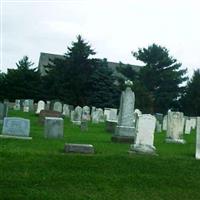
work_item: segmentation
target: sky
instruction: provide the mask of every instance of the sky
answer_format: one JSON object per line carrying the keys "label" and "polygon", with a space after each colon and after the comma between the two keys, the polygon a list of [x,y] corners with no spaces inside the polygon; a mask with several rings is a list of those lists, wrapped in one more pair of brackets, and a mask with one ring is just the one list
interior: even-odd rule
{"label": "sky", "polygon": [[165,47],[169,50],[169,54],[182,63],[182,68],[187,68],[190,78],[194,70],[200,68],[200,28],[199,24],[200,16],[200,0],[101,0],[74,0],[56,1],[50,0],[46,1],[14,0],[1,0],[1,62],[0,70],[6,72],[7,68],[16,68],[16,64],[25,54],[35,63],[34,67],[38,66],[39,57],[41,52],[57,54],[63,54],[67,52],[67,47],[71,45],[72,41],[76,41],[76,36],[79,34],[95,49],[97,58],[107,58],[108,61],[128,63],[138,65],[145,65],[132,56],[131,52],[150,45],[154,43]]}

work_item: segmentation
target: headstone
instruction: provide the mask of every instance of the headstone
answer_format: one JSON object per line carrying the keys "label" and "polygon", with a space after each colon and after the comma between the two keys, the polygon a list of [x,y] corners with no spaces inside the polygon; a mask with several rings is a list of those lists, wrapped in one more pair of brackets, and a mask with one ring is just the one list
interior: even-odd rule
{"label": "headstone", "polygon": [[11,117],[7,117],[5,118],[4,119],[3,128],[1,137],[8,138],[26,139],[31,139],[33,138],[29,137],[30,131],[30,120],[21,118]]}
{"label": "headstone", "polygon": [[104,116],[107,121],[110,113],[110,108],[104,108]]}
{"label": "headstone", "polygon": [[155,114],[156,120],[156,132],[158,133],[162,132],[162,128],[163,118],[163,114],[161,113],[157,113]]}
{"label": "headstone", "polygon": [[82,108],[79,106],[77,106],[74,111],[72,116],[73,118],[72,119],[72,123],[77,125],[81,125],[82,112]]}
{"label": "headstone", "polygon": [[117,123],[118,118],[117,113],[117,109],[111,108],[107,119],[109,121],[116,121]]}
{"label": "headstone", "polygon": [[156,123],[156,118],[153,116],[149,114],[144,114],[139,116],[137,127],[137,134],[135,142],[132,146],[131,144],[130,150],[137,153],[154,154],[155,154],[155,150],[156,150],[153,144],[154,142],[154,134]]}
{"label": "headstone", "polygon": [[63,138],[63,120],[62,118],[50,117],[46,117],[45,120],[45,138]]}
{"label": "headstone", "polygon": [[103,109],[99,108],[97,110],[99,113],[98,112],[99,116],[99,122],[104,122],[105,120],[104,116],[104,112]]}
{"label": "headstone", "polygon": [[95,123],[104,122],[104,114],[102,109],[100,108],[99,108],[95,110],[92,115],[92,123]]}
{"label": "headstone", "polygon": [[93,117],[93,113],[96,111],[96,107],[92,106],[91,115],[91,119]]}
{"label": "headstone", "polygon": [[196,117],[192,117],[190,118],[191,122],[192,129],[195,129],[196,127]]}
{"label": "headstone", "polygon": [[64,147],[64,151],[67,153],[77,153],[90,154],[94,154],[94,149],[93,145],[89,144],[76,144],[66,143]]}
{"label": "headstone", "polygon": [[62,112],[62,103],[60,102],[55,102],[53,106],[53,110],[59,112],[63,113]]}
{"label": "headstone", "polygon": [[112,141],[117,142],[126,142],[133,143],[136,136],[135,128],[134,123],[134,111],[135,97],[134,93],[129,86],[129,83],[133,83],[129,81],[128,80],[126,90],[122,92],[120,103],[119,115],[118,120],[118,125],[117,123],[115,134],[111,137]]}
{"label": "headstone", "polygon": [[82,120],[81,123],[81,131],[88,131],[88,121],[86,120]]}
{"label": "headstone", "polygon": [[117,124],[117,121],[110,121],[106,120],[106,131],[110,133],[114,134]]}
{"label": "headstone", "polygon": [[82,119],[84,117],[85,120],[89,121],[90,119],[90,107],[86,106],[84,106],[83,109],[83,114]]}
{"label": "headstone", "polygon": [[41,110],[39,116],[39,123],[43,125],[45,121],[45,117],[54,117],[61,118],[62,116],[62,114],[60,112],[48,110]]}
{"label": "headstone", "polygon": [[69,118],[70,116],[70,112],[69,105],[65,104],[63,106],[63,113],[62,113],[64,116]]}
{"label": "headstone", "polygon": [[29,112],[29,100],[24,100],[23,107],[23,111],[25,112]]}
{"label": "headstone", "polygon": [[197,122],[196,137],[196,150],[195,157],[196,159],[200,159],[200,117],[197,117]]}
{"label": "headstone", "polygon": [[179,112],[176,112],[168,111],[167,122],[167,135],[166,142],[179,143],[185,143],[185,140],[183,140],[183,136],[184,122],[184,117],[183,113]]}
{"label": "headstone", "polygon": [[15,110],[20,110],[20,99],[16,99],[15,102],[15,104],[13,108]]}
{"label": "headstone", "polygon": [[31,99],[26,99],[24,100],[23,101],[23,111],[26,112],[34,111],[34,101]]}
{"label": "headstone", "polygon": [[192,123],[190,122],[193,122],[189,119],[186,119],[185,126],[185,134],[190,134],[191,132],[192,127]]}
{"label": "headstone", "polygon": [[167,129],[167,115],[165,115],[163,119],[163,130],[166,131]]}
{"label": "headstone", "polygon": [[46,101],[46,105],[45,110],[50,110],[50,107],[51,101]]}
{"label": "headstone", "polygon": [[7,104],[1,103],[0,101],[0,124],[2,124],[4,119],[7,115],[8,111],[8,107]]}
{"label": "headstone", "polygon": [[36,113],[37,114],[39,114],[41,110],[45,110],[45,102],[41,100],[38,102]]}

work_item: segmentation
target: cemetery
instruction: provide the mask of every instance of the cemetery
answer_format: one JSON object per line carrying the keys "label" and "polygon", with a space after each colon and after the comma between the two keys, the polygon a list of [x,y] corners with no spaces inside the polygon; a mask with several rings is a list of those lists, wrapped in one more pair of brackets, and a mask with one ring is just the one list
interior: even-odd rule
{"label": "cemetery", "polygon": [[[0,188],[0,199],[111,199],[149,199],[199,199],[200,181],[200,146],[199,142],[200,134],[200,118],[188,118],[192,123],[190,132],[185,133],[184,129],[188,123],[183,124],[183,113],[170,111],[162,118],[160,113],[154,116],[150,114],[143,114],[136,108],[134,112],[134,94],[128,86],[128,93],[122,93],[121,101],[119,110],[115,108],[108,108],[104,109],[77,106],[70,110],[72,106],[58,102],[53,103],[52,110],[46,107],[46,103],[40,100],[35,106],[35,110],[29,108],[34,106],[26,101],[23,105],[26,109],[21,108],[17,100],[14,106],[6,111],[7,105],[1,104],[1,114],[3,122],[0,125],[2,132],[0,136],[0,163],[1,171],[0,178],[4,188]],[[133,133],[133,140],[112,140],[117,132],[117,136]],[[113,132],[108,131],[106,123],[110,121],[108,120],[117,122]],[[161,124],[166,123],[166,131],[162,125],[161,131],[156,129],[157,122]],[[122,124],[120,131],[118,126]],[[127,109],[127,105],[132,109]],[[168,119],[165,123],[163,119]],[[41,116],[43,123],[40,122]]]}

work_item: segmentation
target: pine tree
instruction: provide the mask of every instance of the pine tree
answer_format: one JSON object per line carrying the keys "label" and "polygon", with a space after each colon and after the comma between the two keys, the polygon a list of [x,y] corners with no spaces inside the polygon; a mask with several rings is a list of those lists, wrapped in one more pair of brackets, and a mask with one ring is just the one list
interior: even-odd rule
{"label": "pine tree", "polygon": [[184,90],[184,87],[180,85],[187,80],[186,73],[187,69],[180,69],[182,64],[177,62],[178,61],[169,55],[169,51],[164,47],[154,44],[147,48],[143,48],[138,50],[139,51],[132,54],[137,59],[145,63],[145,65],[140,71],[139,78],[141,82],[143,82],[144,86],[147,90],[152,98],[153,104],[153,111],[158,112],[165,113],[168,109],[176,106],[178,99]]}

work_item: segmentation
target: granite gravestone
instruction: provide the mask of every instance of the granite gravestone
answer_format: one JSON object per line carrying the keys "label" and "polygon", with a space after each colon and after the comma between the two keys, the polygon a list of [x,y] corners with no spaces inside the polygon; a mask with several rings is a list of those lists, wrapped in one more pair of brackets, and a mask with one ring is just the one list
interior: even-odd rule
{"label": "granite gravestone", "polygon": [[179,143],[185,144],[185,140],[183,140],[183,136],[184,122],[184,117],[183,113],[179,112],[176,112],[168,111],[167,122],[167,135],[166,142]]}
{"label": "granite gravestone", "polygon": [[[82,111],[84,116],[84,119],[88,121],[90,121],[90,107],[86,106],[84,106]],[[82,117],[83,117],[83,116],[82,115]]]}
{"label": "granite gravestone", "polygon": [[46,117],[45,120],[45,138],[63,138],[63,120],[62,118],[50,117]]}
{"label": "granite gravestone", "polygon": [[26,139],[31,139],[33,138],[29,137],[30,131],[30,120],[21,118],[11,117],[7,117],[5,118],[4,119],[3,128],[1,137],[8,138]]}
{"label": "granite gravestone", "polygon": [[131,143],[135,141],[134,140],[136,135],[135,131],[134,118],[134,112],[135,96],[133,92],[129,86],[133,84],[132,83],[131,81],[126,81],[125,84],[127,85],[126,90],[122,92],[120,103],[119,115],[118,119],[118,123],[116,127],[115,134],[111,137],[112,141],[117,142],[127,142]]}
{"label": "granite gravestone", "polygon": [[153,144],[154,142],[154,134],[156,123],[156,118],[153,116],[149,114],[144,114],[139,116],[137,126],[137,134],[135,142],[131,147],[130,150],[137,153],[154,154],[156,149]]}
{"label": "granite gravestone", "polygon": [[81,125],[82,112],[82,108],[79,106],[77,106],[74,111],[72,115],[72,120],[73,118],[72,123],[76,125]]}

